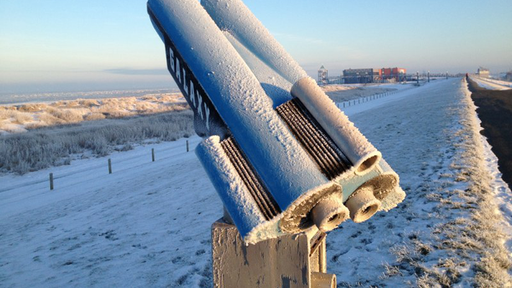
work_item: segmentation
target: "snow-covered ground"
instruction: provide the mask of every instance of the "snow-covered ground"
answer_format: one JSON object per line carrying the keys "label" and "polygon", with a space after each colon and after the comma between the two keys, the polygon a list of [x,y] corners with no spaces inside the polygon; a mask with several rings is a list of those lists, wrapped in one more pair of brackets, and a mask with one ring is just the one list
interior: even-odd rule
{"label": "snow-covered ground", "polygon": [[[70,166],[63,166],[17,176],[0,176],[0,287],[61,287],[65,286],[134,287],[212,287],[210,225],[222,215],[221,203],[193,152],[186,152],[185,138],[178,141],[139,147],[131,151],[112,154],[113,174],[108,174],[106,157],[73,161]],[[401,177],[401,185],[408,195],[404,202],[388,213],[379,213],[367,222],[356,224],[349,221],[328,235],[328,271],[337,275],[339,287],[457,286],[466,287],[478,282],[484,287],[503,287],[510,279],[506,271],[512,248],[512,213],[510,189],[500,180],[495,157],[480,134],[474,107],[461,79],[441,80],[345,108],[350,118],[379,150]],[[50,172],[55,174],[55,190],[50,191],[47,179]],[[200,140],[197,136],[189,139],[192,149]],[[155,149],[156,161],[151,163],[151,148]]]}
{"label": "snow-covered ground", "polygon": [[[484,213],[472,206],[476,200],[483,206],[483,198],[472,193],[493,193],[498,199],[500,210],[506,219],[503,230],[508,232],[506,238],[508,251],[502,257],[509,258],[512,245],[511,222],[512,210],[510,189],[500,178],[495,159],[488,145],[483,146],[475,111],[467,90],[458,78],[435,82],[369,102],[345,108],[347,114],[379,150],[401,177],[401,185],[408,195],[404,202],[395,209],[386,214],[382,213],[362,224],[342,223],[342,228],[328,235],[330,259],[328,266],[348,288],[359,283],[365,287],[372,285],[394,287],[400,287],[407,283],[414,287],[421,284],[428,288],[436,283],[458,284],[465,287],[482,280],[474,278],[477,271],[477,262],[482,260],[481,252],[468,248],[472,245],[481,246],[466,238],[468,234],[485,232],[470,231],[479,224],[470,223],[475,219],[474,213]],[[504,283],[484,283],[483,287],[499,287]],[[495,206],[485,207],[486,214],[495,212]],[[495,198],[484,200],[492,204]]]}
{"label": "snow-covered ground", "polygon": [[512,82],[508,81],[500,80],[492,78],[487,78],[484,80],[488,80],[486,81],[490,82],[503,86],[507,87],[512,88]]}
{"label": "snow-covered ground", "polygon": [[508,90],[512,89],[512,83],[508,82],[485,78],[475,77],[470,78],[475,81],[479,86],[486,89],[495,90]]}
{"label": "snow-covered ground", "polygon": [[329,85],[321,86],[322,90],[324,90],[324,92],[333,92],[344,91],[349,90],[357,88],[352,86],[347,85],[337,84],[331,84]]}
{"label": "snow-covered ground", "polygon": [[[199,287],[211,282],[209,232],[210,225],[221,215],[221,203],[193,152],[186,152],[186,139],[139,148],[127,152],[111,154],[113,174],[108,174],[106,158],[73,161],[73,165],[30,173],[22,177],[6,176],[0,177],[0,286],[11,287],[68,287],[72,286],[121,287],[177,287]],[[55,190],[49,191],[48,172],[53,172],[55,176]],[[192,149],[199,141],[198,136],[189,139]],[[156,161],[151,163],[151,148],[155,149]]]}
{"label": "snow-covered ground", "polygon": [[388,93],[391,92],[396,92],[408,89],[413,88],[413,83],[372,83],[368,84],[345,84],[341,85],[339,84],[320,86],[332,100],[338,103],[345,102],[352,100],[358,100],[366,97],[370,97],[375,95]]}

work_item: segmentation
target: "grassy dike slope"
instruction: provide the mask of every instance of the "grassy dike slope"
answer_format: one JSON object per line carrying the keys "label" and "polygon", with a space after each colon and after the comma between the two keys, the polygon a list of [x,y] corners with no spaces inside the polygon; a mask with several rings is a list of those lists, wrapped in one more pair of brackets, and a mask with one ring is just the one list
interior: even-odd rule
{"label": "grassy dike slope", "polygon": [[503,175],[502,178],[512,188],[512,90],[489,90],[481,87],[471,79],[468,79],[469,89],[472,93],[472,98],[477,108],[478,117],[482,122],[482,134],[488,138],[488,141],[492,148],[493,153],[498,157],[499,168]]}

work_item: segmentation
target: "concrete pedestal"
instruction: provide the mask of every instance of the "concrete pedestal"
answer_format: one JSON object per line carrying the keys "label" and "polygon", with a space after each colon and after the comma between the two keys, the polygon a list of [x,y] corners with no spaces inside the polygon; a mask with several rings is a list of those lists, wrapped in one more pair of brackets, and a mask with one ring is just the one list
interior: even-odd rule
{"label": "concrete pedestal", "polygon": [[331,288],[336,287],[336,275],[326,273],[326,264],[325,233],[318,231],[313,231],[307,234],[303,233],[285,236],[260,242],[254,245],[245,246],[235,226],[220,219],[212,225],[213,280],[215,288],[282,288]]}

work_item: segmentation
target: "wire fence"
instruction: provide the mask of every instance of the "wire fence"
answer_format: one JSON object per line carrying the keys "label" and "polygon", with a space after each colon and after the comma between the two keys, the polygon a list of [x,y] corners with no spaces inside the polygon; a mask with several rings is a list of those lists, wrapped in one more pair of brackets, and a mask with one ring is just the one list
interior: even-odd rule
{"label": "wire fence", "polygon": [[352,99],[347,101],[341,102],[337,102],[336,105],[339,109],[341,109],[349,107],[368,102],[386,97],[397,93],[401,92],[401,90],[394,90],[396,91],[391,91],[383,93],[375,94],[370,96],[357,98],[358,99]]}
{"label": "wire fence", "polygon": [[[131,157],[124,157],[117,159],[107,157],[105,162],[90,165],[80,168],[69,166],[68,170],[61,169],[57,172],[51,172],[48,174],[39,173],[35,179],[21,183],[7,184],[0,188],[0,193],[10,191],[21,188],[47,183],[49,191],[58,188],[58,180],[67,179],[74,177],[78,179],[80,174],[88,173],[96,173],[100,170],[103,170],[105,175],[119,173],[125,170],[132,170],[142,165],[146,165],[156,161],[162,161],[176,157],[177,153],[188,152],[200,142],[201,138],[192,138],[184,141],[184,144],[176,145],[162,149],[151,148],[146,154],[141,154]],[[122,169],[114,169],[117,167],[122,167]]]}

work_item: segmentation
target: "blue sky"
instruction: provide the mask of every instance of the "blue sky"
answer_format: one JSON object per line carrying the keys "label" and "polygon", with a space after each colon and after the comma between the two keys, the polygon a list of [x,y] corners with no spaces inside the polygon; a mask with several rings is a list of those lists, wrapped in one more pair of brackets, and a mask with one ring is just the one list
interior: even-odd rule
{"label": "blue sky", "polygon": [[[330,75],[340,74],[343,69],[352,68],[400,66],[411,72],[420,71],[445,72],[474,72],[480,66],[489,67],[493,73],[512,70],[512,0],[489,0],[485,1],[467,0],[394,1],[288,0],[246,0],[245,3],[295,59],[313,76],[322,64],[329,69]],[[147,15],[145,0],[73,0],[0,0],[0,93],[41,92],[175,87],[166,71],[163,45],[154,30]]]}

